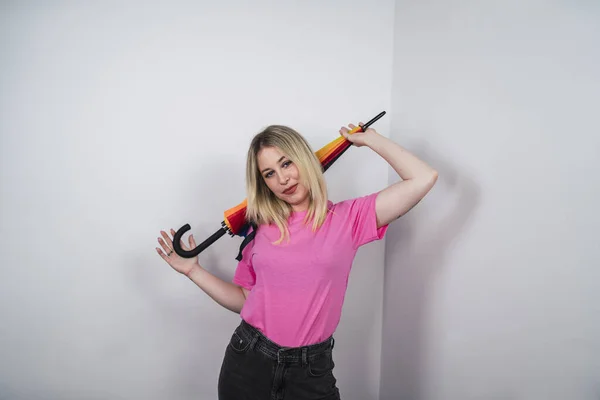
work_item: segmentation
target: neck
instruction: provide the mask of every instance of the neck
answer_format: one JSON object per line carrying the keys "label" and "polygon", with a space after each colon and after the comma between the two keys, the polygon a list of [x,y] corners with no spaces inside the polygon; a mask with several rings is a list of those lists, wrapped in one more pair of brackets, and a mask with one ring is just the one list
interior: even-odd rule
{"label": "neck", "polygon": [[292,211],[295,212],[300,212],[307,211],[310,203],[309,199],[306,199],[305,201],[301,203],[296,205],[292,205]]}

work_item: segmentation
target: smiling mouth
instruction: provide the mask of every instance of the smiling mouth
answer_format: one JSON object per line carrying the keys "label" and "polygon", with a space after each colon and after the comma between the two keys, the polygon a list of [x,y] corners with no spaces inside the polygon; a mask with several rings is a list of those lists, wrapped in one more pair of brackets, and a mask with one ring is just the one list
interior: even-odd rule
{"label": "smiling mouth", "polygon": [[290,194],[294,193],[297,187],[297,184],[289,188],[282,193],[286,194]]}

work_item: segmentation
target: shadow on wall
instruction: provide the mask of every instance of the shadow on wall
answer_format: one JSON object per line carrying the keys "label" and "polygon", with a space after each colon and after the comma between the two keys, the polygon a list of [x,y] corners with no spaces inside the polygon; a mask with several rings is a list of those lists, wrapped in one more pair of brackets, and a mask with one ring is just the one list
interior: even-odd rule
{"label": "shadow on wall", "polygon": [[424,398],[423,374],[426,369],[425,360],[427,353],[427,317],[434,274],[443,268],[445,258],[451,250],[453,244],[466,230],[480,202],[480,189],[468,174],[438,153],[425,141],[410,145],[410,151],[432,165],[439,173],[439,178],[434,188],[424,200],[422,207],[417,206],[393,226],[394,233],[386,244],[386,260],[385,281],[386,299],[384,306],[381,400],[418,400]]}

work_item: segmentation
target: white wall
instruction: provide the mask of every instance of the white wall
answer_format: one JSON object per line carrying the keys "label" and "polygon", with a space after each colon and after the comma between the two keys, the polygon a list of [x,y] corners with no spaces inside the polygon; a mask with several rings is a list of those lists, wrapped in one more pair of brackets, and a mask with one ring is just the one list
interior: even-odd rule
{"label": "white wall", "polygon": [[600,250],[598,246],[600,191],[600,126],[598,115],[600,100],[600,3],[591,1],[425,1],[397,1],[395,22],[392,137],[432,163],[440,171],[440,179],[428,198],[390,229],[386,244],[386,264],[381,399],[442,400],[592,400],[600,397]]}
{"label": "white wall", "polygon": [[[218,230],[224,211],[244,200],[244,164],[250,137],[270,123],[288,124],[305,134],[316,150],[337,137],[340,125],[370,118],[390,106],[394,1],[384,0],[374,6],[370,1],[268,3],[163,2],[163,6],[129,2],[113,7],[104,2],[3,3],[0,14],[0,106],[1,228],[0,255],[0,398],[57,399],[214,399],[222,353],[240,317],[221,308],[190,282],[171,270],[155,252],[159,230],[190,224],[198,241]],[[383,265],[383,241],[362,249],[355,264],[335,350],[337,376],[345,399],[377,399],[379,383]],[[387,164],[368,149],[352,149],[326,173],[332,201],[371,193],[387,185]],[[200,263],[223,279],[232,279],[240,239],[226,236],[201,254]],[[375,126],[387,135],[391,119],[387,116]]]}

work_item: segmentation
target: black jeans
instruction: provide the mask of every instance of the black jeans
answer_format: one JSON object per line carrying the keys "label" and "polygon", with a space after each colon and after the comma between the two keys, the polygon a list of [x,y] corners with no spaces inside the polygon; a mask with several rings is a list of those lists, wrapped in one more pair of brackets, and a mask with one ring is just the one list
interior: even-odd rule
{"label": "black jeans", "polygon": [[303,347],[282,347],[272,342],[255,328],[243,320],[235,330],[227,346],[218,381],[218,400],[339,400],[340,396],[333,373],[334,364],[332,356],[334,341],[333,336],[323,342]]}

